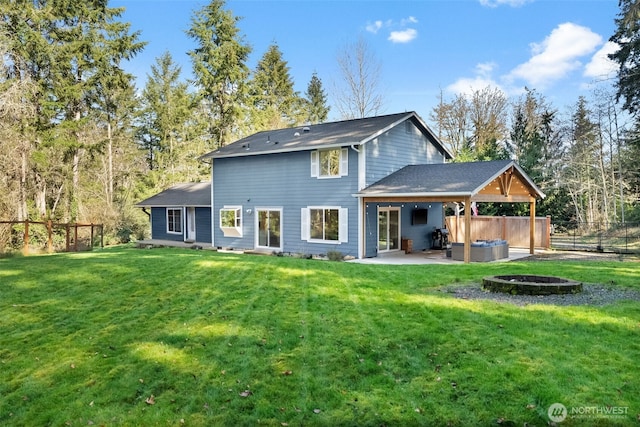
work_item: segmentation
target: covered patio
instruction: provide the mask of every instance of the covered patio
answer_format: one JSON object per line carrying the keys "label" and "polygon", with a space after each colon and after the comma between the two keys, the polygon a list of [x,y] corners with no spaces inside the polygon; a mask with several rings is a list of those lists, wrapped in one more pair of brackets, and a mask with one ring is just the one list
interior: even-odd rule
{"label": "covered patio", "polygon": [[[470,224],[472,202],[528,203],[530,216],[529,245],[529,254],[534,254],[535,246],[535,203],[538,198],[545,198],[544,194],[518,165],[513,160],[498,160],[498,161],[412,165],[403,168],[357,193],[361,206],[361,212],[365,212],[368,203],[459,203],[465,206],[464,213],[465,223]],[[464,238],[464,262],[468,264],[471,260],[471,227],[465,227]],[[366,231],[364,224],[360,236],[360,254],[366,253]],[[366,224],[365,217],[361,223]]]}

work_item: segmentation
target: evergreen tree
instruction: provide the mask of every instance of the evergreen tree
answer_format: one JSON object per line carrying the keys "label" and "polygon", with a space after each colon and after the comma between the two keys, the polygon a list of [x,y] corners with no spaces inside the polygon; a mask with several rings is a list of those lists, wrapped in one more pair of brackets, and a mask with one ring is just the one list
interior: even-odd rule
{"label": "evergreen tree", "polygon": [[242,115],[242,107],[245,103],[249,70],[246,63],[251,50],[250,46],[244,43],[237,26],[238,19],[229,11],[224,9],[225,4],[224,0],[213,0],[208,5],[195,12],[190,29],[187,30],[187,35],[196,41],[197,47],[188,53],[192,61],[195,81],[199,88],[200,95],[208,111],[209,119],[209,134],[211,141],[211,148],[221,147],[230,141]]}
{"label": "evergreen tree", "polygon": [[[556,111],[548,105],[543,96],[538,94],[533,90],[527,89],[525,97],[514,104],[510,146],[513,157],[518,163],[547,196],[544,200],[540,201],[537,210],[538,215],[551,215],[555,221],[567,219],[566,207],[570,204],[563,194],[557,178],[561,166],[562,142],[556,121]],[[523,215],[528,213],[528,206],[516,204],[511,207],[513,211],[504,214]]]}
{"label": "evergreen tree", "polygon": [[316,124],[324,122],[327,120],[330,108],[327,104],[327,95],[324,90],[321,79],[316,75],[318,74],[314,72],[307,86],[305,102],[305,113],[307,122],[311,124]]}
{"label": "evergreen tree", "polygon": [[195,100],[188,90],[188,84],[181,80],[181,67],[174,62],[169,52],[165,52],[151,67],[151,71],[142,94],[142,125],[139,130],[139,138],[147,154],[147,162],[153,176],[158,183],[157,187],[163,188],[170,184],[178,182],[197,180],[201,166],[195,157],[189,154],[192,145],[197,143],[196,132],[194,122]]}
{"label": "evergreen tree", "polygon": [[624,108],[635,116],[640,110],[640,4],[635,0],[619,0],[620,12],[615,22],[617,26],[615,33],[611,36],[610,41],[614,42],[620,47],[617,51],[608,56],[619,65],[617,84],[617,96],[624,99]]}
{"label": "evergreen tree", "polygon": [[566,159],[567,161],[563,173],[563,181],[571,198],[574,209],[574,219],[580,224],[590,224],[600,219],[596,181],[597,177],[597,146],[596,142],[597,128],[590,116],[591,112],[584,97],[579,97],[572,117],[571,136]]}
{"label": "evergreen tree", "polygon": [[300,110],[302,102],[300,97],[294,90],[294,84],[289,72],[289,68],[277,44],[272,44],[258,63],[251,82],[251,114],[252,118],[251,123],[252,131],[256,131],[282,128],[298,124],[300,120]]}
{"label": "evergreen tree", "polygon": [[119,68],[121,61],[132,58],[145,44],[137,41],[138,33],[129,33],[129,24],[117,21],[123,8],[108,8],[106,0],[78,2],[71,0],[34,2],[24,1],[8,1],[0,3],[3,22],[8,30],[8,58],[11,65],[10,77],[17,79],[29,79],[38,87],[32,97],[25,98],[37,111],[36,117],[25,129],[30,129],[27,163],[22,174],[28,176],[23,193],[33,197],[39,216],[50,215],[61,206],[65,209],[57,217],[71,221],[78,217],[80,199],[78,193],[85,154],[93,156],[104,148],[97,136],[96,111],[110,107],[105,102],[109,97],[106,92],[124,89],[131,84],[131,78]]}

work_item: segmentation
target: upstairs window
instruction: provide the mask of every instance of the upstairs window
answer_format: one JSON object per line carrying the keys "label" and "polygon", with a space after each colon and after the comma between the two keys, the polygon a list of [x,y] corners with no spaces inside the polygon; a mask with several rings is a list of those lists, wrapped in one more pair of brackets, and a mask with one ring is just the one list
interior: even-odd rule
{"label": "upstairs window", "polygon": [[182,234],[182,209],[178,208],[168,208],[167,211],[167,233],[174,234]]}
{"label": "upstairs window", "polygon": [[343,149],[338,149],[315,151],[311,151],[311,176],[318,178],[336,178],[348,175],[348,148],[341,148]]}
{"label": "upstairs window", "polygon": [[221,209],[220,210],[220,228],[223,232],[225,237],[242,237],[242,207],[226,207]]}

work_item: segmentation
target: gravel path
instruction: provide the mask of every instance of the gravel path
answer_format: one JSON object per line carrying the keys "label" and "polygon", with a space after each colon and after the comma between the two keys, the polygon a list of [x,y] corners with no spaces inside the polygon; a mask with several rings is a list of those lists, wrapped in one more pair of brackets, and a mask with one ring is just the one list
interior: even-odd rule
{"label": "gravel path", "polygon": [[[640,291],[616,288],[612,286],[597,284],[583,284],[583,291],[578,294],[534,296],[528,295],[513,295],[501,293],[496,293],[483,290],[480,284],[448,286],[440,291],[450,293],[453,297],[464,299],[481,299],[514,304],[520,306],[524,306],[532,304],[548,304],[562,306],[602,306],[626,300],[640,301]],[[568,251],[558,251],[534,255],[517,261],[556,261],[560,260],[573,261],[605,261],[638,262],[638,256],[622,256],[618,254]]]}
{"label": "gravel path", "polygon": [[583,292],[576,294],[535,296],[531,295],[514,295],[503,293],[491,292],[483,290],[479,284],[473,284],[469,285],[459,285],[442,288],[440,292],[446,292],[457,298],[473,300],[481,299],[513,304],[520,306],[524,306],[532,304],[543,304],[563,306],[577,306],[581,305],[602,306],[615,303],[619,301],[628,300],[640,301],[640,292],[632,290],[615,288],[610,286],[591,284],[583,284]]}

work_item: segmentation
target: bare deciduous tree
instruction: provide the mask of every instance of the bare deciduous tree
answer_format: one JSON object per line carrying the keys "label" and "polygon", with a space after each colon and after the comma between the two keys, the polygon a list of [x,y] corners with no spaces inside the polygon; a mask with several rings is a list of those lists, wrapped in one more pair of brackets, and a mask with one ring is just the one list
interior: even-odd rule
{"label": "bare deciduous tree", "polygon": [[363,38],[359,38],[356,42],[345,45],[336,57],[342,81],[335,85],[334,95],[335,103],[343,119],[361,118],[378,114],[381,110],[384,102],[380,89],[381,81],[381,63]]}

